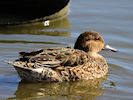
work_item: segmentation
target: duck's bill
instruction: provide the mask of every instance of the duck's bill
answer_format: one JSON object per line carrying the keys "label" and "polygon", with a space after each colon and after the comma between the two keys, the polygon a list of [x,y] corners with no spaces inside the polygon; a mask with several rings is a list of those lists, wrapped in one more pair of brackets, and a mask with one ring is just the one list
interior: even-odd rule
{"label": "duck's bill", "polygon": [[115,52],[119,51],[118,50],[108,45],[105,45],[104,50],[109,50]]}

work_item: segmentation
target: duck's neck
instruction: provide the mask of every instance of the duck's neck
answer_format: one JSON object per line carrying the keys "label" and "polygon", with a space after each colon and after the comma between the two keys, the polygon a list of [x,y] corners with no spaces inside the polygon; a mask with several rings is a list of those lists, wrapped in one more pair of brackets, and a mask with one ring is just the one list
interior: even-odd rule
{"label": "duck's neck", "polygon": [[88,52],[88,54],[92,57],[97,59],[98,58],[103,58],[101,55],[96,52]]}

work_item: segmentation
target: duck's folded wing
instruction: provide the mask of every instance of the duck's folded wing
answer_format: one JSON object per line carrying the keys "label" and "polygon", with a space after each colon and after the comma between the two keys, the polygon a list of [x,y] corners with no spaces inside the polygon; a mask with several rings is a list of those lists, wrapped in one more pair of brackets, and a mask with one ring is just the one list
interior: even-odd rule
{"label": "duck's folded wing", "polygon": [[64,66],[72,67],[80,65],[82,65],[82,64],[87,62],[88,61],[88,57],[87,53],[86,53],[83,51],[78,50],[74,50],[71,52],[66,53],[68,54],[65,53],[64,55],[60,54],[58,55],[59,57],[56,58],[58,59],[59,58],[60,62],[61,60],[61,65]]}
{"label": "duck's folded wing", "polygon": [[[68,67],[66,66],[73,67],[79,65],[80,65],[87,62],[88,61],[88,57],[87,53],[84,52],[84,51],[72,49],[70,48],[58,48],[54,49],[44,49],[39,51],[27,53],[24,53],[24,54],[26,57],[30,55],[32,55],[29,59],[23,58],[27,60],[27,62],[35,63],[42,67],[42,66],[45,67],[56,67],[61,66]],[[20,61],[24,61],[23,59],[21,60],[20,58]],[[36,56],[33,56],[34,55]]]}

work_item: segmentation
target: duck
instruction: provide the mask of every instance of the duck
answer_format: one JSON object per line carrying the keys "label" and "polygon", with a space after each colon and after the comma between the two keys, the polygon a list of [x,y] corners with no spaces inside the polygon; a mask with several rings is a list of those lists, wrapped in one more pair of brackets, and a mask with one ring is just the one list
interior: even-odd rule
{"label": "duck", "polygon": [[91,31],[88,31],[81,33],[78,37],[75,43],[74,48],[70,47],[62,47],[46,48],[35,51],[27,52],[19,52],[20,56],[21,57],[14,61],[9,61],[8,64],[11,64],[16,70],[21,79],[25,81],[34,82],[57,82],[72,81],[85,80],[89,80],[98,79],[104,77],[108,72],[108,65],[106,60],[103,56],[98,53],[102,50],[103,50],[107,49],[115,52],[117,51],[116,49],[109,46],[110,45],[105,45],[104,39],[103,38],[100,34],[99,32]]}

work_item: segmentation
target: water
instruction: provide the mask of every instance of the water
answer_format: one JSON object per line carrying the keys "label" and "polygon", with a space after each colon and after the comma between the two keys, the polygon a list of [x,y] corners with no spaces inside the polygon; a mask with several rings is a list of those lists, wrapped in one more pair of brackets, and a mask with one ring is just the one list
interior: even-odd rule
{"label": "water", "polygon": [[[69,17],[61,21],[50,22],[50,27],[44,27],[43,23],[38,23],[7,27],[1,27],[0,30],[0,99],[3,100],[63,100],[113,100],[111,99],[118,100],[133,100],[133,66],[132,68],[133,62],[133,40],[132,42],[133,34],[133,14],[132,7],[133,1],[131,0],[90,0],[86,1],[80,0],[72,0],[70,12]],[[103,82],[96,82],[96,84],[90,85],[90,82],[77,82],[55,83],[24,83],[20,82],[20,79],[14,68],[6,63],[5,61],[12,60],[18,58],[18,51],[29,51],[44,48],[60,46],[73,46],[74,43],[79,33],[86,31],[93,31],[91,30],[101,32],[101,35],[105,38],[106,43],[118,49],[119,51],[115,53],[104,51],[100,53],[107,59],[109,66],[109,74]]]}

